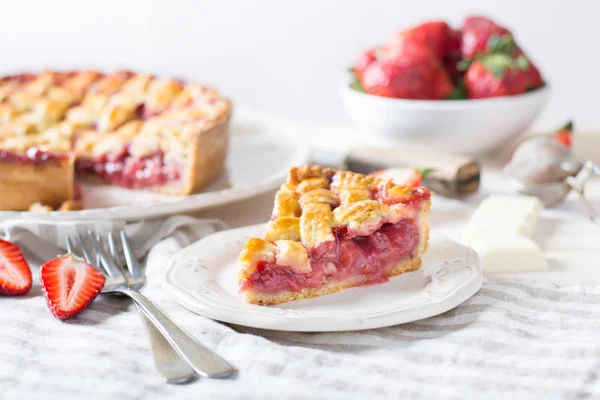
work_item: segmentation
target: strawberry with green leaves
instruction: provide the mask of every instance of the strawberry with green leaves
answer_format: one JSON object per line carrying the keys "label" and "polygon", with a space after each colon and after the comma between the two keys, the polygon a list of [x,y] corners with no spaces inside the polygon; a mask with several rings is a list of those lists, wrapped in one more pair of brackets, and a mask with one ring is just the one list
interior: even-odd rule
{"label": "strawberry with green leaves", "polygon": [[568,148],[571,148],[572,144],[573,126],[573,121],[568,121],[564,126],[555,133],[555,138],[559,143]]}
{"label": "strawberry with green leaves", "polygon": [[365,92],[377,96],[396,98],[434,100],[439,100],[447,98],[453,90],[452,84],[439,59],[427,48],[408,44],[403,46],[401,52],[371,63],[364,72],[361,82]]}
{"label": "strawberry with green leaves", "polygon": [[472,99],[497,97],[524,93],[527,88],[527,80],[525,72],[528,67],[528,63],[525,57],[519,57],[515,59],[503,54],[492,54],[478,57],[470,66],[465,74],[464,81],[468,97]]}
{"label": "strawberry with green leaves", "polygon": [[544,85],[544,81],[542,77],[541,73],[529,57],[527,57],[521,49],[517,47],[516,51],[515,53],[516,57],[524,57],[527,61],[529,67],[525,70],[527,90],[531,90],[535,89]]}
{"label": "strawberry with green leaves", "polygon": [[466,70],[474,60],[476,60],[486,55],[495,54],[499,54],[506,55],[520,62],[523,67],[526,80],[526,89],[531,90],[543,86],[544,82],[539,70],[524,53],[515,42],[513,36],[509,34],[499,36],[497,35],[491,35],[488,39],[485,51],[484,53],[480,53],[473,59],[466,59],[458,63],[459,70],[461,68]]}
{"label": "strawberry with green leaves", "polygon": [[496,36],[494,35],[489,38],[487,46],[487,54],[505,54],[516,59],[524,58],[527,62],[527,67],[524,71],[526,76],[526,84],[527,90],[531,90],[543,86],[544,82],[539,70],[526,55],[516,44],[512,35]]}
{"label": "strawberry with green leaves", "polygon": [[32,276],[30,267],[18,246],[11,242],[0,239],[0,294],[12,296],[22,295],[28,292],[32,286]]}
{"label": "strawberry with green leaves", "polygon": [[464,59],[473,59],[479,54],[492,52],[489,46],[493,37],[500,39],[505,38],[513,38],[509,30],[497,24],[490,19],[482,16],[469,16],[464,22],[461,30],[462,34],[461,39],[461,54]]}

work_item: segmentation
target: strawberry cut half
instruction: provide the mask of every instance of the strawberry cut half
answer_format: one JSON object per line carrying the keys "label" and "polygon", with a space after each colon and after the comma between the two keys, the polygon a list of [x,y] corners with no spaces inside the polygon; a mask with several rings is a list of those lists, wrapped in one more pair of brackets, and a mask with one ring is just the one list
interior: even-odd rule
{"label": "strawberry cut half", "polygon": [[0,294],[13,296],[26,294],[31,289],[32,285],[32,276],[30,268],[19,247],[14,243],[0,239]]}
{"label": "strawberry cut half", "polygon": [[56,258],[42,265],[40,269],[40,277],[41,287],[50,310],[55,317],[62,320],[70,319],[85,309],[100,293],[105,283],[105,276],[83,260],[72,255],[68,254],[62,257]]}

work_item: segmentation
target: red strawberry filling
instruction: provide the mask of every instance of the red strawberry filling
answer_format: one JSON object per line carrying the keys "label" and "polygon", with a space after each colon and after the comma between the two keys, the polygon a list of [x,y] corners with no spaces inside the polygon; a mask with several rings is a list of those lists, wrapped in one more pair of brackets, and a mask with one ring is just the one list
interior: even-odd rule
{"label": "red strawberry filling", "polygon": [[48,161],[64,161],[68,159],[70,155],[63,153],[55,153],[47,152],[40,150],[36,148],[29,148],[26,152],[21,154],[9,151],[4,150],[0,150],[0,162],[16,162],[28,164],[39,164]]}
{"label": "red strawberry filling", "polygon": [[94,159],[78,159],[76,163],[76,170],[78,173],[91,174],[101,177],[105,182],[124,187],[133,188],[145,188],[157,185],[162,185],[179,181],[182,175],[181,168],[178,164],[167,161],[163,153],[159,151],[151,155],[141,158],[135,157],[130,154],[129,150],[125,148],[121,153],[116,156],[110,156],[104,155]]}
{"label": "red strawberry filling", "polygon": [[[415,221],[411,219],[406,219],[394,224],[386,224],[369,236],[362,236],[348,239],[343,229],[336,231],[336,241],[331,243],[327,250],[309,251],[311,262],[312,272],[305,274],[296,274],[289,269],[275,264],[267,263],[259,263],[256,273],[242,283],[241,291],[257,289],[266,292],[278,292],[284,290],[298,292],[305,288],[321,288],[326,278],[327,282],[338,282],[354,276],[361,275],[366,277],[366,284],[384,282],[388,280],[387,274],[401,262],[410,258],[419,244],[419,230]],[[324,255],[325,258],[318,258]]]}

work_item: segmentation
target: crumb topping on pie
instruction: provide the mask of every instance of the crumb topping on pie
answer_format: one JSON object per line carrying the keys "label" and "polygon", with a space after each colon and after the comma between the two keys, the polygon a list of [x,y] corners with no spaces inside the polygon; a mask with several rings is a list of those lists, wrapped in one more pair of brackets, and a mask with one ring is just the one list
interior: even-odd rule
{"label": "crumb topping on pie", "polygon": [[[414,254],[421,241],[419,237],[428,233],[428,222],[422,220],[422,216],[428,214],[430,191],[423,187],[415,188],[394,185],[392,181],[346,171],[336,171],[318,166],[304,166],[290,169],[287,181],[276,194],[272,218],[266,228],[264,238],[250,238],[238,259],[242,266],[239,275],[242,292],[255,290],[266,291],[272,294],[280,290],[302,291],[304,286],[318,289],[324,284],[348,278],[352,271],[359,276],[353,283],[385,279],[390,265]],[[262,299],[259,303],[279,302]]]}

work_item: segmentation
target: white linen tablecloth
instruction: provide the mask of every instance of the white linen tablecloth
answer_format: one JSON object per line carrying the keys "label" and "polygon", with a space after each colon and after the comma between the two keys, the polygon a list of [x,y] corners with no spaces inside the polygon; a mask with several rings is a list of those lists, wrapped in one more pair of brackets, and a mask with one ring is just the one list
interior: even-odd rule
{"label": "white linen tablecloth", "polygon": [[[236,366],[240,372],[236,379],[220,380],[201,379],[191,384],[179,386],[166,384],[155,370],[146,334],[136,311],[129,301],[102,295],[78,317],[64,323],[55,319],[47,308],[37,282],[38,270],[34,270],[35,286],[27,296],[15,298],[0,297],[0,399],[205,399],[357,399],[510,398],[579,399],[600,397],[600,305],[600,287],[578,285],[559,288],[555,284],[520,281],[486,282],[478,294],[456,309],[436,317],[413,323],[370,331],[317,334],[273,332],[221,324],[196,315],[179,306],[161,286],[162,276],[174,252],[214,229],[215,223],[204,223],[189,217],[173,217],[163,221],[152,221],[128,227],[140,249],[160,239],[147,256],[148,287],[143,292],[179,324]],[[35,227],[5,223],[2,228],[9,230],[11,239],[20,241],[31,251],[29,232],[49,235],[49,245],[65,228]],[[101,223],[94,228],[112,229],[112,224]]]}
{"label": "white linen tablecloth", "polygon": [[[560,287],[554,283],[512,279],[488,280],[474,297],[453,310],[439,316],[409,324],[360,332],[324,333],[291,333],[267,331],[223,324],[198,316],[178,305],[162,286],[163,273],[175,251],[220,227],[213,219],[223,219],[231,228],[266,221],[271,211],[272,192],[262,196],[200,213],[199,217],[212,219],[208,223],[182,216],[130,225],[127,229],[140,253],[147,253],[145,294],[180,325],[232,363],[240,371],[237,379],[217,380],[202,379],[184,386],[167,385],[155,370],[147,336],[134,306],[129,301],[102,295],[77,318],[62,323],[51,315],[38,286],[38,269],[34,268],[34,287],[28,295],[18,298],[0,297],[0,400],[43,399],[348,399],[600,399],[600,228],[582,224],[590,222],[560,223],[560,218],[582,213],[582,205],[573,197],[558,209],[558,217],[542,219],[537,240],[547,253],[552,271],[534,276],[569,285]],[[5,222],[0,225],[0,234],[20,243],[33,263],[53,255],[65,232],[75,232],[73,225],[54,226]],[[475,204],[488,194],[507,192],[498,176],[486,172],[481,193],[463,202],[435,197],[431,216],[433,228],[454,238]],[[90,223],[95,229],[106,230],[122,227],[119,223]],[[600,184],[589,188],[593,203],[600,206]],[[39,234],[49,239],[47,244],[34,240]],[[85,231],[90,225],[76,227]]]}

